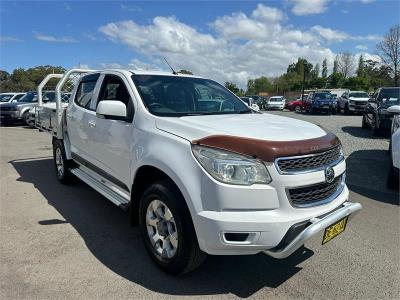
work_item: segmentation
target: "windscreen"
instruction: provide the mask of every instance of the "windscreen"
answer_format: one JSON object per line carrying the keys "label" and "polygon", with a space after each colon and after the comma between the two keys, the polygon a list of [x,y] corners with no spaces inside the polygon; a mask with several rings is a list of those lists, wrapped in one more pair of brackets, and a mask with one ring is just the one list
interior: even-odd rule
{"label": "windscreen", "polygon": [[0,102],[6,102],[10,101],[10,100],[13,96],[13,94],[4,94],[0,95]]}
{"label": "windscreen", "polygon": [[379,95],[379,99],[377,100],[381,100],[383,104],[389,106],[394,105],[398,105],[400,104],[399,100],[400,96],[400,89],[396,89],[394,88],[392,89],[386,89],[382,90],[381,94]]}
{"label": "windscreen", "polygon": [[369,95],[367,93],[363,92],[353,92],[355,93],[351,93],[350,92],[349,97],[358,98],[369,98]]}
{"label": "windscreen", "polygon": [[271,102],[282,102],[282,98],[280,97],[272,97],[268,100]]}
{"label": "windscreen", "polygon": [[329,93],[315,93],[314,95],[314,99],[317,100],[331,100],[333,99],[331,94]]}
{"label": "windscreen", "polygon": [[211,80],[199,78],[175,76],[153,75],[132,75],[132,78],[147,109],[153,114],[159,116],[168,116],[175,117],[195,115],[226,114],[252,113],[252,110],[247,107],[243,102],[228,90],[219,84]]}
{"label": "windscreen", "polygon": [[37,93],[35,92],[29,92],[24,95],[24,96],[17,100],[19,102],[37,102]]}

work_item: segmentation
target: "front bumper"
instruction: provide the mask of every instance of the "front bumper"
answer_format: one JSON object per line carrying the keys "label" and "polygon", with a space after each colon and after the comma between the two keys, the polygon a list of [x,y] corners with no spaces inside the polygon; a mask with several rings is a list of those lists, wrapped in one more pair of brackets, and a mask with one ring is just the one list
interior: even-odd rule
{"label": "front bumper", "polygon": [[289,256],[302,246],[306,241],[315,236],[320,234],[324,229],[331,225],[348,216],[353,217],[356,213],[362,209],[361,203],[344,202],[342,207],[327,215],[320,218],[314,218],[310,219],[310,225],[299,234],[286,246],[282,249],[276,250],[269,250],[265,251],[265,253],[275,258],[281,259]]}
{"label": "front bumper", "polygon": [[267,104],[266,107],[268,109],[272,109],[270,110],[274,109],[284,110],[282,109],[284,109],[284,105],[282,104]]}
{"label": "front bumper", "polygon": [[366,103],[354,103],[350,102],[349,106],[349,110],[353,112],[363,112],[365,111]]}
{"label": "front bumper", "polygon": [[20,115],[18,111],[0,111],[0,121],[15,121],[20,119]]}

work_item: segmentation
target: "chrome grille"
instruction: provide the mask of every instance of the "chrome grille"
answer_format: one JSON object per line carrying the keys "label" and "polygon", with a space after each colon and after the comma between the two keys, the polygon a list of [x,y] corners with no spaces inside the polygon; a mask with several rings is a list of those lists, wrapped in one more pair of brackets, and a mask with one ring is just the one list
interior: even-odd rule
{"label": "chrome grille", "polygon": [[288,193],[289,199],[293,206],[303,207],[310,206],[323,203],[330,199],[335,193],[342,190],[343,186],[343,175],[338,176],[330,183],[325,182],[307,186],[289,189],[288,188]]}
{"label": "chrome grille", "polygon": [[337,161],[341,158],[340,146],[335,146],[337,147],[331,149],[324,152],[296,157],[278,158],[276,163],[278,170],[282,173],[293,173],[322,168],[333,163]]}

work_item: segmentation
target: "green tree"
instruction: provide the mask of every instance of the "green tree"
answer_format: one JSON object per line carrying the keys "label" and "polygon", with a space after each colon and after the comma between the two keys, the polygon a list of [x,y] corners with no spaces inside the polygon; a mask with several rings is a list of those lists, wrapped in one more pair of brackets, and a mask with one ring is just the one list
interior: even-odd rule
{"label": "green tree", "polygon": [[249,95],[254,95],[255,93],[255,83],[253,79],[249,79],[247,83],[247,89],[246,94]]}
{"label": "green tree", "polygon": [[336,56],[334,61],[332,73],[338,73],[338,56]]}
{"label": "green tree", "polygon": [[271,83],[267,77],[263,76],[260,77],[255,79],[254,82],[254,86],[255,94],[259,94],[261,92],[269,92],[273,90],[273,87]]}
{"label": "green tree", "polygon": [[343,82],[344,84],[345,79],[344,75],[342,73],[334,72],[328,78],[328,86],[331,88],[338,88],[342,87]]}
{"label": "green tree", "polygon": [[237,85],[231,82],[226,82],[225,81],[224,86],[232,92],[236,94],[238,94],[240,90],[237,86]]}
{"label": "green tree", "polygon": [[358,77],[364,77],[365,73],[364,75],[364,62],[363,55],[360,55],[358,63],[358,65],[356,73]]}
{"label": "green tree", "polygon": [[304,72],[306,80],[310,78],[311,78],[313,67],[313,65],[303,58],[298,58],[298,61],[295,63],[290,64],[287,69],[287,73],[295,72],[296,73],[302,77]]}
{"label": "green tree", "polygon": [[322,66],[322,76],[323,78],[327,78],[328,71],[327,64],[327,60],[326,57],[323,61]]}
{"label": "green tree", "polygon": [[176,73],[184,74],[193,75],[193,73],[191,71],[183,69],[182,69]]}
{"label": "green tree", "polygon": [[[32,90],[36,90],[36,89],[39,84],[48,74],[55,73],[64,73],[65,69],[60,66],[53,66],[48,65],[44,66],[39,66],[27,69],[20,68],[16,69],[4,80],[0,80],[0,92],[20,92]],[[55,89],[56,83],[57,85],[57,80],[52,80],[46,85],[46,89]]]}

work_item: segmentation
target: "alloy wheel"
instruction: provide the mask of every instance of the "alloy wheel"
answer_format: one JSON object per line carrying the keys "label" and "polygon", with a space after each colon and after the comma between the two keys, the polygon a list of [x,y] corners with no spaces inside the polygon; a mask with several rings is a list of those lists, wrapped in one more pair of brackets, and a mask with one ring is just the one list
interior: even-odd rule
{"label": "alloy wheel", "polygon": [[147,208],[146,217],[146,224],[148,236],[152,246],[156,253],[163,258],[170,259],[174,257],[177,251],[178,247],[178,234],[177,229],[174,218],[171,211],[166,204],[159,200],[152,200]]}
{"label": "alloy wheel", "polygon": [[64,174],[64,165],[63,161],[62,152],[60,148],[58,148],[60,147],[56,148],[55,158],[56,166],[59,177],[62,177]]}

